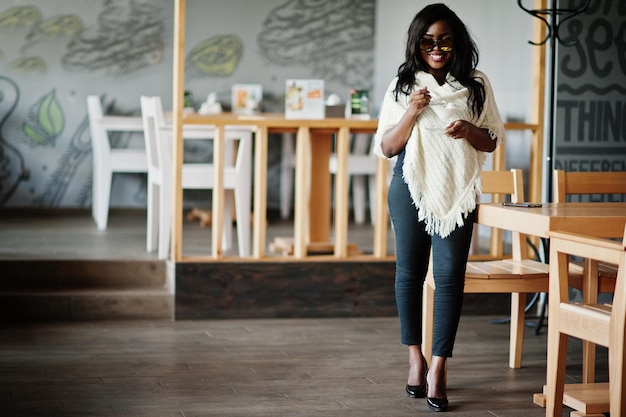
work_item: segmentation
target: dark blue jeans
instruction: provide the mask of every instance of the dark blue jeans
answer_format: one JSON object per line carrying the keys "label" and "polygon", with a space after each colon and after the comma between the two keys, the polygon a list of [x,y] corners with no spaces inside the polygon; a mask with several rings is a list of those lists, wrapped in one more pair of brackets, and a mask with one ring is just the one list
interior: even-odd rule
{"label": "dark blue jeans", "polygon": [[460,318],[464,291],[464,278],[475,216],[475,211],[469,214],[463,226],[458,228],[445,238],[436,235],[430,236],[425,230],[425,223],[418,221],[417,209],[413,203],[407,185],[399,174],[393,175],[388,194],[388,202],[391,220],[394,228],[396,245],[396,262],[395,291],[397,307],[401,326],[401,342],[406,345],[422,345],[422,303],[423,286],[428,268],[431,248],[433,252],[433,270],[436,289],[434,301],[434,330],[432,356],[451,357]]}

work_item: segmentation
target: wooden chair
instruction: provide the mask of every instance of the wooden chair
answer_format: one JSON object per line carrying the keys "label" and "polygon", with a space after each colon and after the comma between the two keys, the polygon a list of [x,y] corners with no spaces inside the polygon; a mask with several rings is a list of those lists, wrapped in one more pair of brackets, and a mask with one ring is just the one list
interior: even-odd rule
{"label": "wooden chair", "polygon": [[[554,202],[565,202],[569,200],[580,199],[585,195],[626,195],[626,172],[568,172],[561,170],[554,170]],[[569,270],[570,274],[569,286],[582,292],[584,302],[592,304],[597,302],[599,293],[610,293],[614,291],[617,272],[617,266],[601,262],[592,262],[588,259],[581,262],[570,262]],[[583,382],[594,382],[595,376],[595,346],[586,340],[583,344]],[[583,275],[586,268],[590,273],[598,276],[599,279],[583,280]]]}
{"label": "wooden chair", "polygon": [[[559,203],[573,200],[577,195],[579,199],[584,195],[617,195],[621,194],[626,195],[626,172],[568,172],[561,170],[554,170],[554,202]],[[615,286],[616,266],[603,263],[598,264],[599,280],[595,281],[597,287],[588,289],[583,288],[582,280],[584,264],[572,262],[570,266],[570,286],[580,290],[589,295],[596,297],[599,292],[613,292]],[[590,302],[594,300],[586,300]]]}
{"label": "wooden chair", "polygon": [[[516,232],[512,232],[512,259],[506,259],[479,261],[468,261],[465,279],[464,293],[511,293],[511,318],[509,368],[521,368],[521,362],[526,298],[528,293],[546,292],[548,288],[548,277],[549,269],[548,265],[528,258],[526,242],[526,236]],[[483,171],[481,175],[483,182],[482,193],[501,194],[509,195],[512,202],[524,202],[524,196],[522,171],[518,169],[513,169],[509,171]],[[432,346],[433,330],[433,314],[435,286],[431,262],[424,286],[424,301],[423,306],[424,330],[423,349],[424,355],[430,363]]]}
{"label": "wooden chair", "polygon": [[105,116],[99,96],[91,95],[87,97],[88,118],[90,127],[93,161],[92,188],[92,215],[99,230],[107,229],[112,178],[114,173],[147,173],[148,169],[146,152],[145,148],[138,149],[132,148],[111,148],[109,132],[144,132],[141,117]]}
{"label": "wooden chair", "polygon": [[[149,165],[148,192],[147,249],[152,252],[158,247],[159,258],[165,259],[169,251],[171,236],[173,190],[172,131],[171,125],[166,125],[160,97],[148,97],[142,96],[141,103]],[[224,189],[234,193],[239,255],[243,257],[250,255],[251,232],[252,143],[252,131],[248,126],[226,128],[225,139],[227,143],[238,142],[237,153],[234,165],[226,165],[224,172]],[[182,189],[214,189],[214,164],[207,163],[182,163],[181,183]],[[183,127],[183,138],[188,139],[210,139],[215,136],[214,126],[193,125]],[[232,244],[232,216],[231,199],[226,198],[222,241],[225,249],[229,249]]]}
{"label": "wooden chair", "polygon": [[[547,375],[546,387],[543,389],[546,396],[546,416],[561,417],[563,403],[575,409],[585,403],[585,409],[576,412],[577,417],[609,411],[611,416],[626,416],[626,387],[624,379],[626,368],[626,227],[621,242],[583,236],[570,233],[558,232],[550,232],[550,276]],[[569,281],[569,256],[579,256],[598,262],[607,262],[618,266],[613,305],[570,302],[568,293]],[[609,369],[608,397],[596,389],[599,384],[587,383],[575,387],[576,384],[565,385],[568,336],[570,336],[608,347]],[[585,398],[596,401],[597,409],[591,410],[586,407]],[[597,398],[609,399],[610,405],[597,404]],[[597,274],[593,274],[589,279],[597,279]]]}

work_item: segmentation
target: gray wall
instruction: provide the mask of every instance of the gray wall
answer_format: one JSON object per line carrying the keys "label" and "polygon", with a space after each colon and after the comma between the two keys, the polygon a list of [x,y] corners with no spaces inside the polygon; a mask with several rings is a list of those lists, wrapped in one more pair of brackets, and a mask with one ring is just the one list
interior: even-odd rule
{"label": "gray wall", "polygon": [[[109,110],[122,114],[138,114],[140,95],[161,95],[167,108],[171,105],[173,0],[130,1],[80,0],[3,0],[0,8],[0,206],[25,207],[89,207],[91,203],[91,148],[86,115],[85,97],[91,94],[101,95]],[[345,99],[350,88],[369,88],[373,95],[373,112],[377,110],[383,91],[402,60],[406,29],[414,14],[429,2],[401,0],[354,0],[315,2],[316,7],[310,8],[302,0],[189,0],[187,10],[187,51],[186,89],[192,91],[198,103],[213,91],[226,106],[230,100],[230,86],[235,83],[259,83],[264,89],[264,109],[282,112],[285,79],[290,78],[323,78],[327,93],[336,93]],[[456,0],[447,2],[467,24],[475,37],[481,52],[480,68],[490,76],[503,118],[526,120],[530,111],[531,53],[532,19],[520,10],[514,1],[490,0]],[[140,175],[119,175],[114,179],[112,205],[116,207],[145,207],[145,178]],[[278,162],[280,158],[280,142],[276,137],[270,145],[268,206],[278,207]],[[509,142],[510,166],[527,166],[528,143],[524,137]],[[142,137],[120,135],[113,139],[118,146],[142,146]],[[210,149],[188,149],[196,158]],[[186,204],[197,204],[192,194]]]}

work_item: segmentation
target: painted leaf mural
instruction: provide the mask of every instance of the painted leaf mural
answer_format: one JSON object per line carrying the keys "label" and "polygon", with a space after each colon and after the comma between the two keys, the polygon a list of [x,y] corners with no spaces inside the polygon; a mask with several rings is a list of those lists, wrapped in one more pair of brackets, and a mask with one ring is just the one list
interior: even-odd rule
{"label": "painted leaf mural", "polygon": [[41,39],[51,39],[68,36],[72,36],[83,28],[83,23],[79,16],[75,15],[58,15],[42,21],[35,27],[27,37],[27,42],[35,42]]}
{"label": "painted leaf mural", "polygon": [[205,76],[219,76],[223,77],[232,75],[236,69],[241,58],[243,50],[243,44],[240,38],[234,35],[219,35],[210,38],[194,47],[188,55],[188,67],[195,70]]}
{"label": "painted leaf mural", "polygon": [[55,90],[53,90],[45,96],[37,103],[32,107],[29,117],[29,121],[24,123],[23,130],[30,142],[37,145],[53,145],[56,139],[63,130],[65,121],[62,109],[56,98]]}
{"label": "painted leaf mural", "polygon": [[30,74],[42,74],[47,70],[47,66],[44,60],[39,57],[25,57],[23,58],[19,58],[15,60],[9,64],[9,68],[12,73],[25,75]]}
{"label": "painted leaf mural", "polygon": [[36,6],[17,6],[0,13],[0,28],[3,29],[14,30],[21,27],[32,27],[41,20],[41,12]]}

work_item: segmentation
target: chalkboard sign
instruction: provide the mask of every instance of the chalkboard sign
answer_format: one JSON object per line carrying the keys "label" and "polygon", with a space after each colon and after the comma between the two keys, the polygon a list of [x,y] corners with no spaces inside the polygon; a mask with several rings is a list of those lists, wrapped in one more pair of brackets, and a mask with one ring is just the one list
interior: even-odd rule
{"label": "chalkboard sign", "polygon": [[[555,168],[570,171],[626,171],[626,1],[592,0],[587,11],[563,23],[559,35],[563,43],[558,46],[557,73],[557,106],[555,140]],[[580,1],[559,1],[560,7],[577,7]],[[576,44],[568,46],[570,42]]]}

